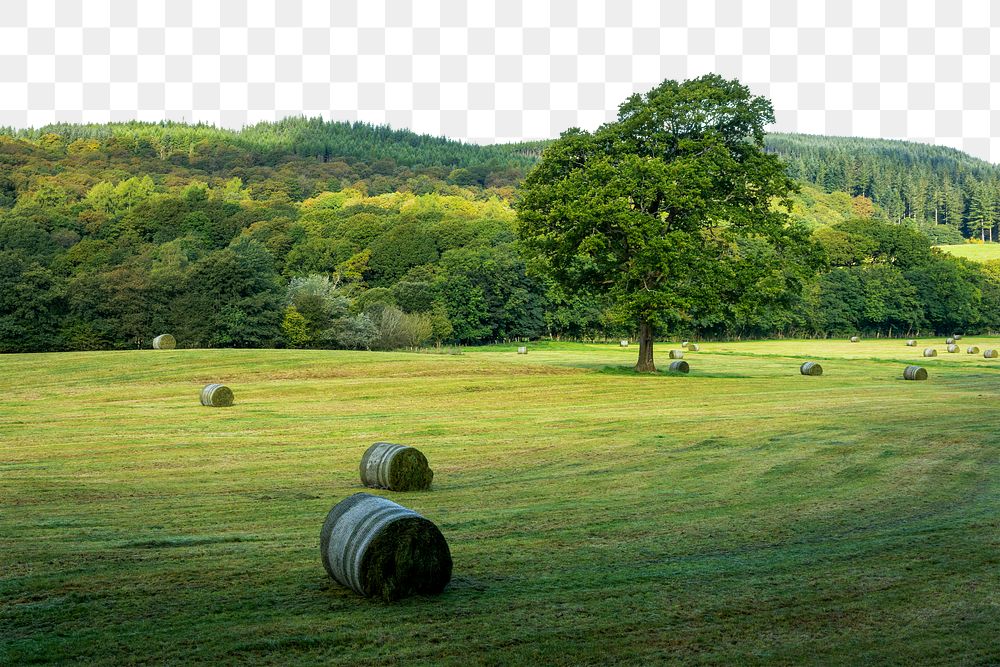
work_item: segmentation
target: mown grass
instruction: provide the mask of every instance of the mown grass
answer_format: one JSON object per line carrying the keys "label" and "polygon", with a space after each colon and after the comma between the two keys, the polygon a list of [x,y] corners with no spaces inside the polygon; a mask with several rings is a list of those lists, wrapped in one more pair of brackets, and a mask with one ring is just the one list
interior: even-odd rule
{"label": "mown grass", "polygon": [[981,262],[1000,259],[1000,243],[965,243],[961,244],[943,245],[936,246],[941,250],[950,254]]}
{"label": "mown grass", "polygon": [[[242,350],[158,351],[0,356],[0,663],[467,664],[994,664],[1000,661],[1000,360],[943,352],[943,341],[774,341],[707,345],[688,356],[691,375],[638,377],[618,370],[633,363],[636,349],[571,343],[470,349],[461,355]],[[385,494],[440,525],[456,563],[451,585],[439,596],[389,604],[364,599],[328,580],[317,551],[320,527],[331,505],[359,489],[360,455],[373,441],[388,440],[418,446],[435,470],[433,491]],[[202,385],[222,381],[236,392],[231,409],[202,408],[197,400]],[[926,383],[901,379],[906,363],[919,363],[931,371]],[[801,377],[797,366],[808,358],[822,362],[823,377]],[[963,339],[982,348],[1000,347],[1000,339]],[[920,351],[933,343],[942,356],[923,360]]]}

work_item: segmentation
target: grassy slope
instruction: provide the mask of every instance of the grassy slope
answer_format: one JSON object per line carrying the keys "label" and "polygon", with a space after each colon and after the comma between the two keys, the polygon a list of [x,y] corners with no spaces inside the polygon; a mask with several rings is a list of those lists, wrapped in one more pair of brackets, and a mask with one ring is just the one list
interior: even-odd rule
{"label": "grassy slope", "polygon": [[[508,348],[488,348],[457,356],[306,351],[155,351],[0,356],[0,664],[52,659],[97,664],[152,661],[347,664],[387,661],[427,664],[649,662],[677,659],[692,663],[996,663],[999,649],[1000,436],[992,416],[1000,405],[1000,362],[962,354],[922,360],[932,375],[928,382],[903,382],[900,371],[920,353],[898,341],[704,344],[687,377],[640,377],[604,367],[631,364],[636,351],[607,346],[534,345],[525,357]],[[329,506],[358,489],[357,464],[364,449],[378,438],[412,444],[426,452],[436,472],[433,492],[384,494],[423,513],[442,527],[456,560],[454,581],[442,596],[387,605],[361,598],[329,581],[318,559],[318,533]],[[199,388],[210,381],[226,381],[236,392],[236,406],[218,411],[197,405]],[[821,378],[800,377],[796,367],[810,353],[827,369]]]}
{"label": "grassy slope", "polygon": [[944,245],[936,246],[943,251],[958,256],[981,262],[992,260],[1000,259],[1000,243],[992,243],[988,244],[966,244]]}

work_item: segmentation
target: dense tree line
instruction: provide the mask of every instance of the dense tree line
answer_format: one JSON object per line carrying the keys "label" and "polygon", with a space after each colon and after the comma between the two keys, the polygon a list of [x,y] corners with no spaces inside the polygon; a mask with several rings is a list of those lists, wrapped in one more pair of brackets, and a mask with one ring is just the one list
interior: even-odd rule
{"label": "dense tree line", "polygon": [[784,134],[770,134],[766,141],[767,148],[783,158],[792,177],[818,186],[829,192],[840,192],[867,197],[877,204],[891,222],[910,222],[940,243],[961,242],[963,237],[989,241],[1000,240],[1000,168],[951,148],[900,141]]}
{"label": "dense tree line", "polygon": [[[579,338],[634,335],[599,297],[568,294],[540,273],[517,242],[513,184],[533,158],[531,145],[487,151],[478,158],[455,158],[481,149],[452,142],[419,153],[420,142],[380,160],[299,154],[287,147],[269,152],[241,144],[237,134],[198,126],[124,124],[0,135],[0,351],[74,350],[146,347],[157,333],[172,332],[183,346],[276,346],[384,349],[442,343],[477,343],[544,336]],[[1000,267],[974,264],[932,251],[929,240],[913,226],[891,224],[891,217],[867,197],[803,186],[792,197],[792,219],[811,230],[823,267],[796,296],[782,292],[789,277],[778,272],[754,277],[754,288],[710,318],[695,313],[663,333],[708,336],[888,334],[998,328]],[[359,129],[358,147],[380,135],[376,128]],[[189,133],[199,141],[186,143],[165,137]],[[738,252],[762,252],[752,243],[743,243]],[[204,139],[212,151],[196,147]]]}

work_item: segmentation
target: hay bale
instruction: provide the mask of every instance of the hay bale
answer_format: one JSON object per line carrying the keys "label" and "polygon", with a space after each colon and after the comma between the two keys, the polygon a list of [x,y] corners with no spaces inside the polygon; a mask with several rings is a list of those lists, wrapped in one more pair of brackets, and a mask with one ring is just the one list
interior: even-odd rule
{"label": "hay bale", "polygon": [[669,350],[669,359],[682,359],[684,355],[684,350]]}
{"label": "hay bale", "polygon": [[996,358],[1000,355],[1000,351],[993,349],[986,349],[983,353],[984,358],[988,359],[992,359]]}
{"label": "hay bale", "polygon": [[233,392],[227,387],[221,384],[209,384],[204,387],[201,392],[200,398],[202,406],[215,407],[228,407],[232,405],[234,400]]}
{"label": "hay bale", "polygon": [[620,347],[625,348],[629,347],[629,341],[627,340],[620,340]]}
{"label": "hay bale", "polygon": [[162,334],[155,337],[152,342],[153,349],[166,350],[175,349],[176,345],[176,340],[171,334]]}
{"label": "hay bale", "polygon": [[700,350],[700,346],[698,344],[694,343],[689,343],[687,350],[696,352]]}
{"label": "hay bale", "polygon": [[976,346],[968,346],[967,349],[967,354],[979,354],[980,350],[980,348]]}
{"label": "hay bale", "polygon": [[954,334],[953,337],[955,341],[958,341],[962,339],[962,335],[960,334]]}
{"label": "hay bale", "polygon": [[517,348],[517,354],[527,354],[527,348],[526,346],[522,346]]}
{"label": "hay bale", "polygon": [[960,348],[957,344],[951,344],[947,345],[946,349],[948,353],[955,353],[959,352]]}
{"label": "hay bale", "polygon": [[689,346],[690,342],[685,340],[681,342],[681,346],[682,348],[686,348]]}
{"label": "hay bale", "polygon": [[387,499],[365,493],[357,493],[336,504],[327,515],[320,534],[321,557],[325,569],[334,580],[364,596],[393,600],[416,594],[439,594],[450,580],[453,564],[448,544],[436,525],[419,514]]}
{"label": "hay bale", "polygon": [[850,342],[855,343],[859,342],[860,338],[857,336],[853,336],[849,338]]}
{"label": "hay bale", "polygon": [[800,367],[800,374],[808,376],[818,376],[822,375],[823,371],[822,367],[818,362],[804,362]]}
{"label": "hay bale", "polygon": [[668,368],[668,372],[673,373],[681,373],[685,374],[689,373],[690,368],[688,362],[681,360],[671,362]]}
{"label": "hay bale", "polygon": [[385,442],[376,442],[367,449],[361,458],[360,473],[361,482],[368,487],[388,489],[397,491],[424,490],[430,488],[433,477],[433,473],[424,454],[412,447]]}
{"label": "hay bale", "polygon": [[937,353],[936,349],[932,348],[925,348],[923,352],[923,356],[926,357],[936,357]]}
{"label": "hay bale", "polygon": [[955,338],[953,337],[947,337],[945,341],[946,345],[951,345],[955,343]]}
{"label": "hay bale", "polygon": [[916,339],[911,339],[906,341],[906,346],[913,347],[915,347],[917,343]]}
{"label": "hay bale", "polygon": [[929,377],[926,369],[911,364],[904,369],[903,377],[907,380],[925,380]]}

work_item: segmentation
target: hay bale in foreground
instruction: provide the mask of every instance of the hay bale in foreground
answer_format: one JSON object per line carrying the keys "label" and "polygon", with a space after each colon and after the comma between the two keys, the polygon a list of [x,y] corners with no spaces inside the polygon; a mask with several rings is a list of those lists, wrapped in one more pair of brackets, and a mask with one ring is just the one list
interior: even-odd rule
{"label": "hay bale in foreground", "polygon": [[684,350],[669,350],[669,359],[682,359],[684,355]]}
{"label": "hay bale in foreground", "polygon": [[959,352],[960,347],[956,344],[951,344],[947,345],[946,349],[948,353],[955,353]]}
{"label": "hay bale in foreground", "polygon": [[620,340],[620,347],[625,348],[629,347],[629,341],[627,340]]}
{"label": "hay bale in foreground", "polygon": [[1000,351],[993,349],[986,349],[983,353],[984,358],[988,359],[992,359],[996,358],[1000,355]]}
{"label": "hay bale in foreground", "polygon": [[523,346],[517,348],[517,354],[527,354],[527,347]]}
{"label": "hay bale in foreground", "polygon": [[947,337],[945,341],[946,345],[950,345],[954,344],[956,339],[953,337]]}
{"label": "hay bale in foreground", "polygon": [[201,392],[200,399],[202,405],[210,407],[228,407],[232,405],[234,400],[234,394],[229,388],[221,384],[209,384],[204,387]]}
{"label": "hay bale in foreground", "polygon": [[926,357],[936,357],[937,353],[936,349],[932,348],[925,348],[923,352],[923,356]]}
{"label": "hay bale in foreground", "polygon": [[433,478],[433,473],[424,454],[412,447],[385,442],[376,442],[367,449],[361,458],[360,473],[361,482],[368,487],[388,489],[397,491],[424,490],[430,488]]}
{"label": "hay bale in foreground", "polygon": [[907,380],[925,380],[929,377],[926,369],[911,364],[904,369],[903,377]]}
{"label": "hay bale in foreground", "polygon": [[860,338],[857,336],[853,336],[851,337],[850,338],[850,342],[855,343],[859,342]]}
{"label": "hay bale in foreground", "polygon": [[968,346],[967,349],[967,354],[977,354],[980,352],[980,348],[976,346]]}
{"label": "hay bale in foreground", "polygon": [[916,339],[911,339],[906,341],[906,346],[913,347],[915,347],[917,343]]}
{"label": "hay bale in foreground", "polygon": [[681,373],[685,374],[689,373],[690,368],[688,362],[681,360],[671,362],[668,368],[668,372],[673,373]]}
{"label": "hay bale in foreground", "polygon": [[321,557],[325,569],[334,580],[364,596],[393,600],[416,594],[439,594],[450,580],[453,564],[448,544],[435,524],[415,512],[387,499],[365,493],[357,493],[336,504],[327,515],[320,534]]}
{"label": "hay bale in foreground", "polygon": [[688,351],[692,351],[696,352],[700,350],[700,346],[698,344],[694,343],[689,343],[687,349]]}
{"label": "hay bale in foreground", "polygon": [[155,337],[152,342],[153,349],[167,350],[176,348],[176,340],[171,334],[162,334]]}
{"label": "hay bale in foreground", "polygon": [[818,362],[804,362],[800,367],[800,374],[808,376],[821,376],[823,372],[822,367]]}

